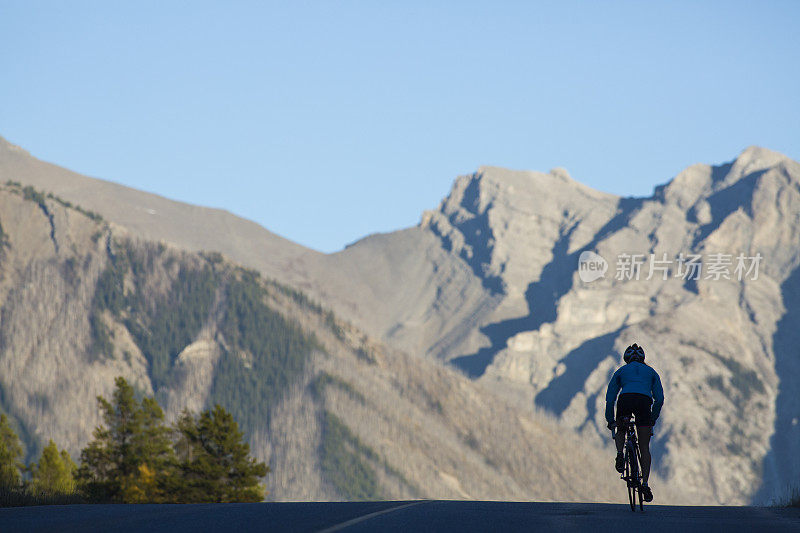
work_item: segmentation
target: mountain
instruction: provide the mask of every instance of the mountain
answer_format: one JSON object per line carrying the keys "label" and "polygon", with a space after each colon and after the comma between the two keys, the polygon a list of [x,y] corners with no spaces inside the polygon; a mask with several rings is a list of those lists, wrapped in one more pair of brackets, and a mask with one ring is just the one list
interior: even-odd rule
{"label": "mountain", "polygon": [[[480,380],[517,393],[557,416],[585,438],[601,443],[604,433],[598,413],[603,411],[605,386],[625,346],[634,340],[647,347],[651,362],[661,373],[668,400],[654,446],[661,473],[675,484],[707,487],[717,502],[739,502],[743,495],[764,501],[783,492],[800,477],[800,463],[796,460],[798,443],[798,345],[792,341],[797,329],[797,284],[800,255],[800,165],[782,155],[759,148],[749,148],[729,165],[694,165],[644,199],[616,199],[611,210],[603,200],[592,203],[593,220],[566,207],[557,225],[536,223],[525,228],[531,235],[546,233],[551,252],[540,269],[518,248],[506,256],[493,254],[487,264],[499,263],[497,270],[511,270],[513,262],[522,260],[531,270],[525,292],[528,313],[500,312],[481,328],[492,344],[460,361],[487,364]],[[659,274],[649,281],[617,279],[615,269],[624,253],[671,259],[673,270],[664,281]],[[730,254],[730,279],[706,279],[711,271],[706,269],[697,281],[676,276],[677,256],[700,253],[709,269],[716,254]],[[576,271],[581,251],[594,251],[611,263],[607,277],[584,284]],[[763,257],[757,279],[746,275],[739,281],[734,273],[738,255]],[[502,277],[508,297],[523,288],[511,277]],[[509,233],[499,233],[494,247],[510,246]],[[510,205],[497,195],[487,202],[497,206]],[[546,200],[558,210],[558,197]]]}
{"label": "mountain", "polygon": [[[397,250],[426,267],[413,267],[415,281],[396,292],[421,296],[382,323],[358,322],[393,345],[446,360],[500,395],[549,412],[583,439],[601,445],[608,437],[602,421],[605,388],[625,346],[635,341],[647,347],[650,363],[661,373],[668,400],[653,444],[658,470],[672,487],[702,487],[710,500],[718,503],[767,502],[783,494],[800,479],[798,455],[800,406],[800,356],[797,342],[800,277],[800,165],[786,156],[753,146],[727,165],[692,165],[647,198],[623,198],[597,192],[573,181],[561,168],[548,173],[520,172],[488,167],[458,179],[439,209],[425,213],[418,228],[366,239],[335,256],[340,263],[354,257],[349,268],[358,271],[369,257],[382,258]],[[589,283],[581,281],[578,268],[582,252],[598,253],[609,265],[605,277]],[[383,294],[395,271],[386,268],[369,276],[358,276],[374,293]],[[679,258],[698,254],[704,265],[697,280],[681,276]],[[626,279],[623,261],[641,255],[641,279]],[[453,275],[454,263],[470,273],[463,280]],[[444,264],[429,248],[448,252]],[[650,263],[659,268],[648,281]],[[736,274],[740,254],[745,268]]]}
{"label": "mountain", "polygon": [[9,178],[0,188],[0,407],[14,422],[32,461],[51,437],[76,458],[100,421],[96,395],[110,396],[115,376],[124,376],[142,394],[155,395],[173,421],[183,409],[200,410],[220,403],[232,412],[244,430],[255,456],[269,463],[273,471],[265,480],[272,500],[453,498],[611,501],[620,487],[610,479],[590,484],[573,482],[588,471],[601,478],[609,459],[600,447],[572,443],[572,436],[546,414],[522,411],[441,362],[392,349],[322,308],[299,291],[230,261],[218,252],[195,252],[138,237],[133,232],[65,199]]}
{"label": "mountain", "polygon": [[[649,362],[660,372],[668,399],[652,445],[658,471],[671,502],[683,497],[698,503],[764,502],[783,493],[800,475],[797,453],[800,411],[798,343],[800,292],[798,219],[800,215],[800,165],[786,156],[752,146],[727,165],[693,165],[645,198],[624,198],[595,191],[572,180],[563,168],[540,174],[486,167],[459,179],[437,209],[424,213],[417,227],[367,237],[336,254],[324,255],[299,247],[231,214],[182,204],[86,177],[43,163],[7,143],[0,147],[0,177],[40,187],[97,213],[137,238],[161,240],[186,251],[218,250],[231,260],[308,294],[393,355],[441,372],[460,387],[473,387],[481,405],[502,405],[517,415],[547,421],[554,435],[569,435],[571,446],[588,454],[611,449],[602,420],[605,384],[620,361],[619,352],[633,340],[645,346]],[[587,283],[581,279],[578,268],[582,252],[598,253],[609,265],[604,277]],[[704,266],[699,280],[685,279],[678,270],[680,256],[700,255]],[[739,280],[734,272],[738,257],[761,257],[757,279],[752,271]],[[622,277],[625,259],[638,254],[643,261],[641,280]],[[717,260],[730,260],[728,278],[712,279]],[[651,257],[669,268],[645,280]],[[481,449],[491,441],[492,431],[467,439]],[[392,379],[403,391],[417,390],[403,376]],[[506,448],[525,455],[524,446],[515,441]],[[436,403],[429,402],[423,413],[437,412]]]}

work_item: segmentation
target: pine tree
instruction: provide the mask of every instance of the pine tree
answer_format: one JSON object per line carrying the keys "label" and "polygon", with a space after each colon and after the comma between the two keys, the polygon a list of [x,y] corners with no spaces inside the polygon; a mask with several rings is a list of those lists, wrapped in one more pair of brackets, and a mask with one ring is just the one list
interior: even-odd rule
{"label": "pine tree", "polygon": [[196,416],[185,410],[172,429],[165,426],[163,410],[153,398],[145,398],[137,402],[133,389],[123,378],[118,377],[111,403],[101,396],[97,398],[105,423],[95,429],[94,438],[81,453],[81,465],[77,473],[77,481],[83,492],[92,500],[133,503],[156,502],[254,502],[263,500],[265,488],[258,482],[270,471],[266,465],[250,457],[250,448],[232,415],[220,406]]}
{"label": "pine tree", "polygon": [[38,463],[32,463],[29,467],[32,477],[28,486],[30,491],[36,494],[74,494],[76,484],[74,477],[78,468],[66,450],[59,451],[55,443],[51,439],[44,449]]}
{"label": "pine tree", "polygon": [[78,481],[88,496],[94,499],[127,502],[158,502],[167,499],[167,488],[170,484],[175,462],[170,439],[170,430],[164,424],[163,412],[155,400],[148,397],[137,403],[133,389],[124,378],[118,377],[115,381],[116,386],[111,403],[102,397],[98,397],[98,402],[103,414],[104,425],[95,429],[94,438],[81,453],[81,466],[78,471]]}
{"label": "pine tree", "polygon": [[18,437],[11,427],[5,414],[0,414],[0,489],[11,489],[18,488],[21,483],[21,472],[24,467],[20,460],[23,452],[21,444]]}
{"label": "pine tree", "polygon": [[181,501],[190,502],[258,502],[264,499],[264,488],[259,482],[270,470],[265,464],[250,457],[249,445],[243,441],[243,435],[232,415],[218,404],[213,410],[205,411],[196,418],[185,412],[178,422],[176,428],[180,435],[176,445],[181,463],[182,478]]}

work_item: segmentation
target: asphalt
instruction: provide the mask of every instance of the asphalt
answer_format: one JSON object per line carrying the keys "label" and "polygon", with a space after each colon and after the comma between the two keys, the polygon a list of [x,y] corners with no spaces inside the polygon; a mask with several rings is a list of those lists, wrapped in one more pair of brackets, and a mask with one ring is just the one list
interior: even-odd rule
{"label": "asphalt", "polygon": [[538,531],[584,531],[594,533],[601,531],[693,532],[723,531],[727,532],[767,530],[771,532],[790,531],[800,532],[800,509],[745,507],[709,507],[645,506],[645,512],[631,512],[628,505],[581,503],[528,503],[465,501],[422,501],[401,502],[279,503],[175,505],[89,505],[0,508],[0,531],[7,533],[22,531],[73,532],[140,532],[191,533],[225,531],[242,532],[335,532],[395,531],[412,532],[441,531],[473,532],[496,531],[503,533]]}

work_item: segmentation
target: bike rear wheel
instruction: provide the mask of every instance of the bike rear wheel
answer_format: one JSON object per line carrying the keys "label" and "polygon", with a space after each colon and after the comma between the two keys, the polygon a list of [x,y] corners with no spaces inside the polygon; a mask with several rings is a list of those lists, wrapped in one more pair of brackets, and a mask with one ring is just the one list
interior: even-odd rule
{"label": "bike rear wheel", "polygon": [[643,511],[643,497],[641,488],[639,488],[638,494],[639,499],[639,503],[640,511],[644,512]]}
{"label": "bike rear wheel", "polygon": [[[641,510],[643,513],[643,496],[641,486],[641,481],[637,476],[637,484],[639,488],[638,492],[640,512]],[[642,464],[641,457],[641,452],[637,443],[636,450],[636,456],[638,460],[638,464],[640,465]]]}
{"label": "bike rear wheel", "polygon": [[631,472],[632,500],[631,499],[632,510],[635,511],[637,492],[640,500],[640,506],[642,497],[641,484],[640,458],[637,447],[633,442],[629,442],[629,455],[631,459]]}
{"label": "bike rear wheel", "polygon": [[636,500],[636,489],[634,468],[635,466],[635,457],[630,454],[628,449],[626,449],[625,456],[625,476],[631,510],[635,512]]}

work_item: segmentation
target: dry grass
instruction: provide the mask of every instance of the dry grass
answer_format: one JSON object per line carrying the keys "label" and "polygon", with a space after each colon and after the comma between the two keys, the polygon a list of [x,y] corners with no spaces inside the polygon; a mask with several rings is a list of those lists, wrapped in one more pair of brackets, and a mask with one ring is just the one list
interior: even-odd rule
{"label": "dry grass", "polygon": [[63,493],[50,493],[42,492],[36,493],[22,489],[0,489],[0,507],[15,507],[28,506],[51,505],[67,505],[91,503],[78,493],[65,494]]}

